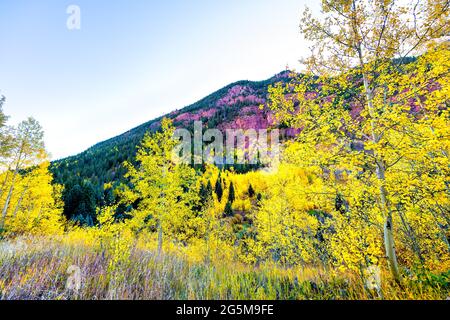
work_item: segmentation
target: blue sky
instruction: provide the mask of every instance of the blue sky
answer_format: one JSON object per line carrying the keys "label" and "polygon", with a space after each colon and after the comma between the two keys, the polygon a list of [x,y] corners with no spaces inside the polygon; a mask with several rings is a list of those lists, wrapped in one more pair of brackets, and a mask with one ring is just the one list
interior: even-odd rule
{"label": "blue sky", "polygon": [[[299,69],[298,60],[309,51],[298,30],[300,14],[307,1],[291,0],[221,0],[163,1],[141,0],[39,0],[1,0],[0,5],[0,93],[7,97],[5,113],[11,116],[11,123],[15,124],[28,116],[34,116],[44,127],[47,148],[54,159],[76,154],[96,143],[121,133],[151,119],[192,103],[229,83],[242,79],[263,80],[284,69],[287,63],[291,68]],[[66,12],[67,7],[73,4],[81,8],[81,30],[70,30],[65,26],[69,16]]]}

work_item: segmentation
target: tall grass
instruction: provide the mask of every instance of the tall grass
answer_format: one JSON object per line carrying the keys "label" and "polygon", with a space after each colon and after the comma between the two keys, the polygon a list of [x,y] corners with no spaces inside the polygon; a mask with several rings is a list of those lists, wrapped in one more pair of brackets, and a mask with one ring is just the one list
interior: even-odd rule
{"label": "tall grass", "polygon": [[[295,268],[285,269],[272,265],[253,267],[235,263],[206,264],[190,262],[174,255],[164,255],[159,258],[151,251],[133,248],[119,260],[115,251],[106,246],[75,244],[69,244],[59,239],[42,239],[30,238],[0,243],[0,299],[87,299],[92,300],[113,299],[299,299],[444,299],[449,296],[449,288],[435,282],[408,280],[402,288],[388,281],[383,281],[383,286],[380,294],[367,290],[357,275],[349,274],[342,274],[322,268]],[[68,271],[70,266],[77,266],[81,272],[81,285],[79,290],[67,286],[67,281],[71,275]]]}

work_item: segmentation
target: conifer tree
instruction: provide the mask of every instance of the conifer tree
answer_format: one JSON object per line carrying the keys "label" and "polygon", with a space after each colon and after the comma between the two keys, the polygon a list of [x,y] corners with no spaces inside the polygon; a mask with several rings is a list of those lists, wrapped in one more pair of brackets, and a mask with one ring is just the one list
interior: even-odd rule
{"label": "conifer tree", "polygon": [[216,181],[215,188],[215,192],[217,196],[219,202],[221,202],[223,194],[223,190],[221,174],[219,172],[219,175]]}
{"label": "conifer tree", "polygon": [[224,215],[227,217],[234,215],[233,214],[232,204],[229,202],[227,202],[224,210]]}
{"label": "conifer tree", "polygon": [[235,191],[234,187],[233,182],[230,182],[230,184],[228,196],[228,200],[227,202],[232,204],[235,200]]}
{"label": "conifer tree", "polygon": [[254,190],[252,185],[250,183],[248,189],[248,194],[250,198],[254,197],[255,193],[255,190]]}

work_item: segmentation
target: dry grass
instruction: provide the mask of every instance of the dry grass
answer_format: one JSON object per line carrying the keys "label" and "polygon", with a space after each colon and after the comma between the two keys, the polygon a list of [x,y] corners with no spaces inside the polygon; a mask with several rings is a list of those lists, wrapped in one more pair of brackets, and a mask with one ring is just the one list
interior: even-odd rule
{"label": "dry grass", "polygon": [[[350,299],[376,299],[380,297],[364,288],[363,283],[356,275],[338,273],[321,268],[285,269],[267,265],[256,268],[236,263],[223,263],[219,265],[207,265],[189,262],[184,259],[171,255],[166,255],[158,259],[151,251],[133,249],[120,259],[108,249],[102,249],[98,246],[68,244],[60,239],[29,239],[0,242],[0,299],[153,299]],[[437,282],[410,280],[402,288],[383,280],[382,294],[384,299],[445,299],[449,294],[449,287],[444,287]],[[73,264],[81,269],[81,286],[78,291],[68,289],[66,283],[70,276],[68,270]]]}

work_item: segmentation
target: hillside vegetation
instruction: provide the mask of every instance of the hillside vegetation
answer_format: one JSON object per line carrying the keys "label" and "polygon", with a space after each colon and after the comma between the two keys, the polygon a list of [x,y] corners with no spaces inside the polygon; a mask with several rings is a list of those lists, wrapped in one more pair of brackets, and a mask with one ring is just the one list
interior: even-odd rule
{"label": "hillside vegetation", "polygon": [[[318,51],[304,61],[307,70],[302,74],[284,74],[262,83],[236,83],[186,109],[178,111],[97,146],[83,154],[52,164],[57,179],[52,180],[43,142],[43,131],[36,119],[27,119],[17,127],[6,127],[7,118],[0,112],[2,170],[0,174],[0,233],[0,298],[61,299],[447,299],[450,295],[450,108],[450,45],[444,36],[450,32],[448,1],[407,6],[389,1],[323,1],[324,19],[316,18],[306,9],[300,29]],[[283,142],[280,157],[262,168],[224,166],[208,163],[197,166],[176,162],[172,154],[179,141],[173,137],[177,127],[203,118],[221,129],[236,125],[254,127],[281,127],[294,134]],[[121,173],[109,172],[108,155],[120,141],[129,148],[129,154],[113,161],[121,162]],[[94,163],[104,165],[97,173]]]}
{"label": "hillside vegetation", "polygon": [[[123,134],[103,142],[99,143],[78,155],[52,162],[50,169],[56,182],[64,186],[65,217],[92,225],[96,220],[96,207],[110,204],[115,200],[111,191],[124,181],[124,175],[126,171],[122,164],[126,161],[133,162],[135,158],[137,147],[143,138],[146,132],[154,132],[160,128],[162,117],[147,122]],[[218,127],[223,130],[229,128],[266,128],[272,125],[270,119],[269,110],[261,110],[260,105],[265,103],[269,85],[279,82],[286,82],[289,78],[289,72],[283,72],[267,80],[258,82],[248,81],[240,81],[230,84],[195,103],[179,110],[172,112],[164,117],[172,119],[175,126],[192,130],[194,120],[203,121],[204,128],[214,128]],[[243,165],[236,169],[244,172],[250,169]]]}

